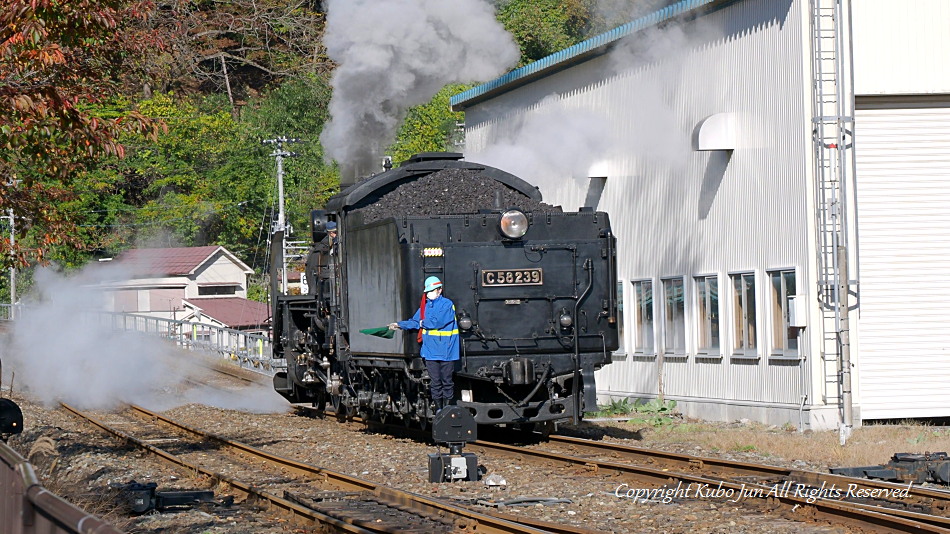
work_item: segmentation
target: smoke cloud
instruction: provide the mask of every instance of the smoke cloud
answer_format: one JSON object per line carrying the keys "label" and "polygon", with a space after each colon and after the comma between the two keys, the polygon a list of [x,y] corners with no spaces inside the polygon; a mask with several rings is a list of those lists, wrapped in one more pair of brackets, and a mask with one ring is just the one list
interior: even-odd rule
{"label": "smoke cloud", "polygon": [[[525,179],[541,188],[543,195],[563,185],[565,177],[588,178],[593,167],[603,171],[602,163],[619,159],[647,166],[658,166],[675,171],[681,170],[692,151],[690,136],[683,136],[684,126],[677,110],[682,104],[683,90],[679,80],[697,66],[686,67],[684,52],[721,36],[721,30],[693,22],[688,36],[681,26],[672,25],[642,30],[615,43],[600,67],[603,79],[636,76],[636,90],[622,106],[607,116],[607,112],[569,94],[552,93],[528,109],[517,103],[512,108],[498,107],[488,114],[493,117],[508,117],[490,127],[505,131],[492,131],[487,146],[473,147],[467,159],[502,168]],[[616,1],[600,3],[606,17],[618,18],[621,24],[645,14],[645,5]],[[671,2],[658,0],[650,4],[655,8],[665,7]],[[710,77],[717,74],[710,67]],[[619,146],[618,139],[623,139],[624,146]],[[574,187],[584,186],[579,181]]]}
{"label": "smoke cloud", "polygon": [[605,158],[616,149],[611,138],[607,116],[590,110],[569,108],[556,95],[547,97],[538,107],[541,111],[529,115],[513,127],[508,135],[502,135],[489,146],[470,159],[505,170],[539,187],[543,191],[568,175],[572,177],[587,177],[591,166]]}
{"label": "smoke cloud", "polygon": [[383,150],[394,140],[397,129],[409,107],[427,102],[446,84],[484,81],[499,76],[518,61],[520,53],[512,38],[495,18],[492,4],[483,0],[329,0],[325,42],[330,58],[339,63],[331,81],[334,91],[329,107],[331,118],[320,138],[328,157],[340,163],[345,184],[377,168]]}
{"label": "smoke cloud", "polygon": [[3,363],[3,384],[8,388],[12,380],[15,389],[47,404],[63,402],[85,409],[112,409],[134,403],[157,410],[188,403],[202,403],[218,407],[260,412],[286,411],[289,405],[271,388],[263,384],[233,393],[195,385],[188,381],[210,371],[197,363],[203,355],[186,351],[156,336],[114,331],[108,321],[95,320],[99,315],[93,312],[104,310],[103,292],[95,287],[98,283],[124,278],[115,265],[93,265],[77,275],[67,277],[49,269],[40,270],[35,274],[33,292],[26,301],[26,307],[17,319],[0,351]]}

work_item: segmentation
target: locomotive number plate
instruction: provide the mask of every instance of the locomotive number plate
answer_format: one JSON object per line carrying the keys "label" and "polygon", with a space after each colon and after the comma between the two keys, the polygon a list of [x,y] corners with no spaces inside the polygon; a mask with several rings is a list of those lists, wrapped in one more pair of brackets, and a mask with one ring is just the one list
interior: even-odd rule
{"label": "locomotive number plate", "polygon": [[540,268],[533,268],[529,269],[482,270],[482,286],[508,286],[531,285],[543,285],[543,270]]}

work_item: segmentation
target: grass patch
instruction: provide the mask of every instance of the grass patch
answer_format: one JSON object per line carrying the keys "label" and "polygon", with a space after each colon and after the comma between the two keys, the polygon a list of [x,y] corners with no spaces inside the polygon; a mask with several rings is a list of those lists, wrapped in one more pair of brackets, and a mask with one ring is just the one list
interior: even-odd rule
{"label": "grass patch", "polygon": [[656,399],[645,401],[637,399],[632,402],[630,398],[612,399],[607,405],[600,405],[598,411],[592,413],[592,417],[617,418],[628,418],[628,424],[641,426],[660,427],[670,425],[675,421],[674,412],[676,402],[671,400],[667,401]]}

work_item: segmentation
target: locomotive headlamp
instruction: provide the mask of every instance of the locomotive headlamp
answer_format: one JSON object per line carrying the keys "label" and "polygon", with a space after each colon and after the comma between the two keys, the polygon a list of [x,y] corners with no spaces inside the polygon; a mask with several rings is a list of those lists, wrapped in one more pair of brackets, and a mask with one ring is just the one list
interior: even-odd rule
{"label": "locomotive headlamp", "polygon": [[472,318],[465,312],[463,311],[460,316],[458,320],[458,326],[463,330],[469,330],[472,328],[473,324]]}
{"label": "locomotive headlamp", "polygon": [[570,328],[573,324],[573,318],[570,314],[566,309],[562,309],[559,318],[559,323],[562,328]]}
{"label": "locomotive headlamp", "polygon": [[526,234],[529,225],[527,216],[519,210],[508,210],[502,214],[500,222],[500,231],[506,237],[512,239],[519,239]]}

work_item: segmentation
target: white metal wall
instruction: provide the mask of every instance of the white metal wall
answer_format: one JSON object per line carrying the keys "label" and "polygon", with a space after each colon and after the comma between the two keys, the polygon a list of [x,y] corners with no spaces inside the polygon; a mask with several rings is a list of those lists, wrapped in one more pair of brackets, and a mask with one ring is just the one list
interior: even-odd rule
{"label": "white metal wall", "polygon": [[[605,128],[621,148],[606,158],[606,186],[598,208],[610,213],[619,244],[619,277],[625,280],[653,279],[655,292],[664,277],[687,275],[687,294],[692,295],[692,276],[718,274],[722,297],[723,359],[698,359],[694,355],[660,364],[660,358],[629,356],[598,373],[598,387],[604,394],[640,396],[656,396],[660,380],[667,398],[704,403],[694,414],[714,418],[730,417],[730,407],[797,410],[802,394],[802,362],[771,360],[766,334],[769,330],[767,270],[796,268],[801,293],[808,287],[809,198],[810,88],[803,80],[809,65],[803,47],[805,13],[799,0],[752,0],[738,3],[674,28],[683,36],[647,34],[640,39],[663,43],[665,53],[632,55],[624,70],[612,74],[616,59],[609,56],[587,62],[475,106],[466,112],[466,159],[479,161],[479,154],[537,116],[558,108],[563,114],[584,109],[604,120]],[[757,276],[759,359],[741,360],[730,358],[728,273],[753,271]],[[732,113],[737,119],[738,145],[734,152],[696,152],[690,145],[697,125],[715,113]],[[560,181],[539,183],[546,201],[574,209],[582,204],[586,182],[561,175]],[[694,301],[687,301],[687,317],[693,317]],[[633,327],[628,311],[625,332]],[[696,325],[686,326],[692,339]]]}
{"label": "white metal wall", "polygon": [[854,0],[853,4],[855,86],[858,95],[913,93],[950,93],[950,47],[946,46],[950,38],[950,0]]}
{"label": "white metal wall", "polygon": [[942,102],[924,102],[908,98],[887,100],[859,99],[856,128],[858,227],[860,243],[859,376],[862,419],[950,416],[950,340],[947,323],[950,316],[950,142],[950,95],[944,95]]}

